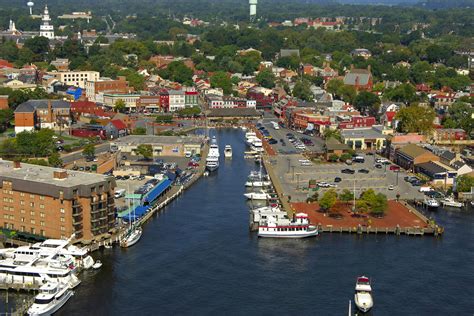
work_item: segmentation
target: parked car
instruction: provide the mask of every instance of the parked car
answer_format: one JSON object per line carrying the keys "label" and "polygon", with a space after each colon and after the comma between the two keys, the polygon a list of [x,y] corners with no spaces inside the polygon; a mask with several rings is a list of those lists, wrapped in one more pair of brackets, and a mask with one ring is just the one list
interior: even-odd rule
{"label": "parked car", "polygon": [[400,171],[400,167],[396,165],[390,165],[389,170],[394,171]]}
{"label": "parked car", "polygon": [[375,167],[379,169],[383,168],[382,167],[382,165],[380,164],[375,164]]}
{"label": "parked car", "polygon": [[368,174],[369,172],[369,170],[365,169],[359,169],[358,171],[359,173],[363,173]]}
{"label": "parked car", "polygon": [[337,183],[341,182],[343,180],[339,177],[335,177],[334,182]]}
{"label": "parked car", "polygon": [[342,173],[349,174],[354,174],[355,172],[354,170],[346,168],[346,169],[341,170]]}
{"label": "parked car", "polygon": [[389,185],[388,188],[388,190],[394,190],[394,185]]}
{"label": "parked car", "polygon": [[278,141],[274,139],[270,139],[269,142],[269,144],[277,144],[278,142]]}
{"label": "parked car", "polygon": [[319,185],[317,186],[324,188],[330,187],[330,184],[326,182],[320,182],[316,184]]}

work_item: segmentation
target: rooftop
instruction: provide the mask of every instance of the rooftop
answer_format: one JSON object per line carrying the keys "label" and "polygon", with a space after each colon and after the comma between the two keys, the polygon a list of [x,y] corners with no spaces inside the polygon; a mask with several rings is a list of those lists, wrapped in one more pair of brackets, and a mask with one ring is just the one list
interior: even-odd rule
{"label": "rooftop", "polygon": [[[100,174],[96,174],[78,171],[68,170],[57,168],[21,163],[20,168],[14,168],[14,161],[0,160],[0,179],[13,179],[24,180],[42,185],[42,184],[53,185],[58,187],[69,188],[81,185],[92,185],[104,181],[110,180],[110,177]],[[54,177],[54,172],[62,172],[60,171],[66,172],[67,177],[63,179],[58,179]]]}
{"label": "rooftop", "polygon": [[53,109],[62,108],[70,108],[70,103],[66,101],[62,100],[52,100],[44,99],[42,100],[29,100],[21,104],[17,107],[15,111],[16,113],[27,112],[34,112],[35,109],[47,109],[48,107],[48,103],[51,102],[51,105]]}
{"label": "rooftop", "polygon": [[409,144],[405,146],[399,149],[399,150],[401,153],[411,157],[411,158],[415,158],[422,155],[423,154],[427,153],[431,153],[431,152],[415,144]]}
{"label": "rooftop", "polygon": [[218,108],[214,109],[211,109],[207,111],[207,116],[210,117],[259,117],[262,115],[254,108]]}
{"label": "rooftop", "polygon": [[369,139],[382,138],[387,138],[387,136],[383,134],[379,130],[372,128],[357,128],[353,129],[345,129],[341,131],[341,135],[344,139],[351,138],[365,138]]}

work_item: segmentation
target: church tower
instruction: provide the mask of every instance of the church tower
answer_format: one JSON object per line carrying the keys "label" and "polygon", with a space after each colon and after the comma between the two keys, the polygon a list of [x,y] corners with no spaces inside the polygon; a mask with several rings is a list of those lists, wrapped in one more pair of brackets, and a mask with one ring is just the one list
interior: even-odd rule
{"label": "church tower", "polygon": [[48,8],[46,4],[42,18],[42,23],[40,27],[40,36],[43,36],[49,39],[54,39],[54,27],[51,23],[51,17],[50,19]]}

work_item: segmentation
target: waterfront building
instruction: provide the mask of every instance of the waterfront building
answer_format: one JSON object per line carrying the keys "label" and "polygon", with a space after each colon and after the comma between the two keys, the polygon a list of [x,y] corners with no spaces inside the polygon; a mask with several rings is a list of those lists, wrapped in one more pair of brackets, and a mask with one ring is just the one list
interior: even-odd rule
{"label": "waterfront building", "polygon": [[36,129],[47,128],[56,129],[67,128],[71,123],[70,103],[62,100],[50,100],[45,99],[41,100],[29,100],[19,105],[14,111],[15,133],[19,133],[25,131],[31,131]]}
{"label": "waterfront building", "polygon": [[341,131],[341,136],[344,143],[354,150],[380,150],[386,146],[387,140],[387,135],[384,134],[382,126],[374,126],[371,128],[367,128],[347,129]]}
{"label": "waterfront building", "polygon": [[115,182],[114,178],[102,175],[21,163],[9,161],[0,160],[0,218],[3,219],[2,226],[7,229],[38,235],[49,238],[67,238],[74,233],[76,238],[90,240],[99,235],[104,234],[115,227],[115,213],[114,194]]}
{"label": "waterfront building", "polygon": [[185,156],[186,153],[197,154],[201,154],[201,151],[204,141],[203,137],[193,136],[165,136],[143,135],[129,135],[115,140],[111,145],[112,150],[119,150],[123,153],[127,153],[132,155],[137,155],[136,150],[139,145],[151,145],[153,149],[153,157],[166,156]]}
{"label": "waterfront building", "polygon": [[396,149],[394,160],[395,163],[404,168],[408,170],[414,170],[415,165],[432,161],[438,161],[441,159],[433,153],[415,144],[409,144],[397,150]]}
{"label": "waterfront building", "polygon": [[140,94],[126,93],[104,93],[103,96],[103,103],[107,106],[113,108],[114,108],[117,101],[121,100],[125,102],[125,105],[128,111],[132,111],[136,109],[137,103],[138,102],[140,98]]}
{"label": "waterfront building", "polygon": [[54,31],[54,27],[51,23],[51,18],[50,18],[48,9],[47,5],[45,5],[44,14],[43,12],[42,19],[42,23],[40,26],[40,31],[39,36],[42,36],[47,38],[51,40],[55,38]]}

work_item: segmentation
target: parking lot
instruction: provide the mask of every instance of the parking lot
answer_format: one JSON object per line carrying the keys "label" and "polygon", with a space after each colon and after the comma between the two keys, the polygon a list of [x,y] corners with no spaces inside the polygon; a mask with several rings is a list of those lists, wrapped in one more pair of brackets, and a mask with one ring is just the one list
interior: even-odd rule
{"label": "parking lot", "polygon": [[[345,189],[355,191],[357,196],[363,191],[370,189],[380,192],[387,195],[388,199],[395,199],[398,193],[401,199],[406,199],[423,198],[424,195],[418,191],[420,187],[414,186],[402,179],[407,175],[403,170],[399,172],[390,170],[389,165],[382,165],[382,168],[375,168],[375,156],[362,155],[365,159],[365,163],[353,163],[351,166],[344,163],[308,163],[306,159],[300,154],[280,155],[276,157],[272,157],[272,164],[280,178],[281,183],[285,192],[292,197],[292,201],[305,201],[307,197],[313,194],[313,190],[308,190],[309,181],[314,180],[318,182],[326,182],[332,185],[336,191],[341,192]],[[355,170],[353,174],[342,173],[343,169]],[[329,189],[320,187],[317,192],[323,192]],[[368,173],[358,172],[364,168]],[[340,182],[335,182],[336,177],[340,178]]]}

